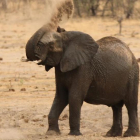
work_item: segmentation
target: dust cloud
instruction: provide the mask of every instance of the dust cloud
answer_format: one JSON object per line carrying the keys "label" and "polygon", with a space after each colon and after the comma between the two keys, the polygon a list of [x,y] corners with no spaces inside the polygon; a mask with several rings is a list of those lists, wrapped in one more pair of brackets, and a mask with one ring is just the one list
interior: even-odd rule
{"label": "dust cloud", "polygon": [[46,0],[46,4],[47,8],[46,6],[47,12],[46,10],[47,21],[45,27],[47,24],[50,28],[54,28],[56,27],[60,24],[65,22],[72,16],[74,8],[73,1],[71,0]]}

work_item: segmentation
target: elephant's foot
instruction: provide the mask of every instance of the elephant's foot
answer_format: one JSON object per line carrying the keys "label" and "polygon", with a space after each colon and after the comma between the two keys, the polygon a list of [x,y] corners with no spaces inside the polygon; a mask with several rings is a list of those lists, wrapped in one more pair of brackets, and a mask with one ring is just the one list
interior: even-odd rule
{"label": "elephant's foot", "polygon": [[73,135],[78,136],[83,134],[79,132],[81,131],[75,131],[77,130],[73,131],[70,131],[69,135]]}
{"label": "elephant's foot", "polygon": [[136,136],[140,136],[139,130],[134,129],[130,128],[132,129],[129,129],[125,132],[123,136],[126,137]]}
{"label": "elephant's foot", "polygon": [[59,130],[55,131],[57,130],[48,130],[46,134],[47,135],[60,135],[61,134]]}
{"label": "elephant's foot", "polygon": [[118,128],[119,129],[113,129],[113,128],[109,130],[106,134],[107,137],[113,137],[122,136],[122,129]]}

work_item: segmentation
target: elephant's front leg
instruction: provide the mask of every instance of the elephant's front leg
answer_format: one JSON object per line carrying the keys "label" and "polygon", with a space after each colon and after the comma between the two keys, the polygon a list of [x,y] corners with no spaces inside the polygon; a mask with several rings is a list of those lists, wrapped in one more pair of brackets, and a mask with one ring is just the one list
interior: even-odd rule
{"label": "elephant's front leg", "polygon": [[58,90],[56,93],[53,103],[53,104],[50,111],[48,118],[48,122],[49,126],[47,133],[47,135],[61,134],[60,133],[60,132],[58,124],[58,120],[61,113],[66,106],[67,106],[68,102],[68,94],[63,90]]}
{"label": "elephant's front leg", "polygon": [[69,109],[70,115],[69,119],[70,127],[70,131],[69,135],[81,135],[80,130],[80,121],[81,107],[83,103],[83,100],[82,91],[76,91],[78,92],[74,91],[71,91],[69,94]]}

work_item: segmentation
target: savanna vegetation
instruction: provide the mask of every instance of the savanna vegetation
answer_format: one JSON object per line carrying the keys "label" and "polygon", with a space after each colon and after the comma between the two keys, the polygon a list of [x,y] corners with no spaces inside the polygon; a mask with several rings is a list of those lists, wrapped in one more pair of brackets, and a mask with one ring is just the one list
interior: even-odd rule
{"label": "savanna vegetation", "polygon": [[[140,16],[140,0],[73,0],[74,2],[75,7],[75,11],[74,15],[76,16],[83,17],[97,16],[106,17],[106,16],[113,17],[120,17],[120,16],[127,19],[134,18],[139,18]],[[3,11],[9,12],[13,11],[13,12],[23,9],[21,10],[25,11],[25,8],[32,9],[39,9],[46,8],[46,6],[49,6],[49,2],[51,2],[51,0],[12,0],[0,0],[0,10],[5,10]]]}

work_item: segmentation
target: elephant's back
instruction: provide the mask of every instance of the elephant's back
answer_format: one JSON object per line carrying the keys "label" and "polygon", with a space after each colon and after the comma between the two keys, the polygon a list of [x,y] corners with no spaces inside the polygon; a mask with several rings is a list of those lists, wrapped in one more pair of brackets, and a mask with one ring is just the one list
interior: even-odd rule
{"label": "elephant's back", "polygon": [[98,46],[99,44],[99,49],[97,55],[96,54],[97,59],[100,59],[100,61],[105,61],[107,63],[111,63],[109,64],[116,65],[118,68],[117,64],[120,65],[125,68],[126,66],[126,68],[130,66],[132,66],[133,62],[134,61],[135,61],[134,55],[133,54],[129,48],[125,43],[118,39],[114,37],[105,37],[97,41]]}
{"label": "elephant's back", "polygon": [[[102,46],[106,46],[106,45],[111,44],[112,45],[112,43],[115,45],[116,45],[117,43],[120,43],[120,44],[126,44],[123,42],[120,39],[111,36],[104,37],[96,41],[98,44]],[[115,44],[114,43],[115,43]]]}

